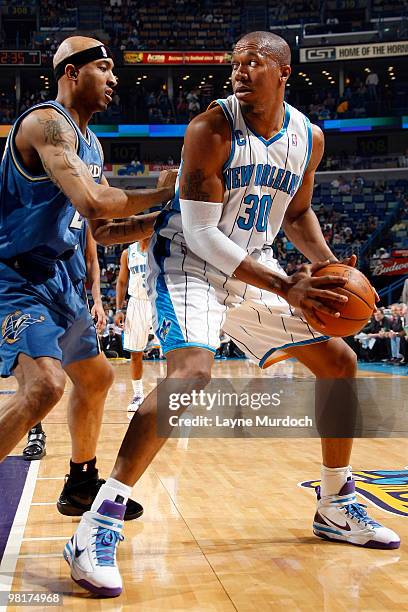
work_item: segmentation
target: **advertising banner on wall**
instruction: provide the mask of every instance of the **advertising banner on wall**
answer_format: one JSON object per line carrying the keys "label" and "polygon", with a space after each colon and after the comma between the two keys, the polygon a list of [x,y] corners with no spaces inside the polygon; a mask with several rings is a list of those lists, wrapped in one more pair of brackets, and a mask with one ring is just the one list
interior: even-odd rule
{"label": "advertising banner on wall", "polygon": [[226,51],[212,52],[166,52],[123,51],[123,59],[125,64],[130,64],[167,65],[171,64],[175,65],[184,64],[229,64],[231,60],[231,53]]}
{"label": "advertising banner on wall", "polygon": [[372,274],[376,276],[391,275],[403,275],[408,274],[408,256],[406,257],[392,257],[384,259],[372,260],[371,264],[372,270]]}
{"label": "advertising banner on wall", "polygon": [[365,44],[318,47],[312,47],[300,49],[300,62],[304,63],[363,59],[384,58],[395,56],[403,56],[408,55],[408,41],[398,41],[394,42],[374,43]]}

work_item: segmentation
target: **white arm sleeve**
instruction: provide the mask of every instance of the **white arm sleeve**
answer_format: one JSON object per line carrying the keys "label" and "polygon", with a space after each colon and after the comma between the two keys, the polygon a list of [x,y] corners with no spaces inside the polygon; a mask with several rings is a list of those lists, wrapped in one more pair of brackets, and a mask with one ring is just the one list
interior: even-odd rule
{"label": "white arm sleeve", "polygon": [[223,203],[205,202],[180,199],[180,204],[183,232],[187,245],[194,253],[230,277],[247,255],[247,251],[228,238],[218,227],[221,216]]}

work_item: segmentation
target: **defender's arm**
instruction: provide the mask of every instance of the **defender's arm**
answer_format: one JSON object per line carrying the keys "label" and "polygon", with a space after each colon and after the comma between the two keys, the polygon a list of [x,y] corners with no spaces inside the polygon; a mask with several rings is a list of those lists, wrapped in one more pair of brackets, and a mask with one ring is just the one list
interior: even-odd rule
{"label": "defender's arm", "polygon": [[83,216],[90,219],[110,219],[127,217],[170,199],[174,192],[175,177],[169,176],[158,189],[127,191],[95,183],[86,165],[78,156],[76,150],[77,135],[66,119],[54,109],[40,109],[29,114],[23,121],[19,129],[19,133],[38,153],[45,171],[53,182],[59,187]]}
{"label": "defender's arm", "polygon": [[[115,222],[110,220],[100,219],[90,220],[89,223],[93,236],[97,243],[106,246],[114,244],[119,244],[135,242],[139,241],[152,235],[157,217],[160,213],[156,212],[143,215],[137,215],[123,221]],[[102,176],[101,184],[108,187],[110,186],[105,176]]]}

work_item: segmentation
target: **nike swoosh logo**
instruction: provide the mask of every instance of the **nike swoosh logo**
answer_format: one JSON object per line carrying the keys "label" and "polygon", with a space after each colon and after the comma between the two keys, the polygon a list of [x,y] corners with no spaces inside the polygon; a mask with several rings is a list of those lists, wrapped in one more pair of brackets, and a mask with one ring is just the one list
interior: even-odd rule
{"label": "nike swoosh logo", "polygon": [[351,528],[347,521],[345,525],[340,525],[331,519],[330,519],[326,516],[322,514],[322,518],[329,523],[334,526],[340,529],[348,531],[351,531]]}
{"label": "nike swoosh logo", "polygon": [[79,549],[76,545],[75,548],[75,558],[81,557],[79,556],[85,551],[85,547],[84,549]]}

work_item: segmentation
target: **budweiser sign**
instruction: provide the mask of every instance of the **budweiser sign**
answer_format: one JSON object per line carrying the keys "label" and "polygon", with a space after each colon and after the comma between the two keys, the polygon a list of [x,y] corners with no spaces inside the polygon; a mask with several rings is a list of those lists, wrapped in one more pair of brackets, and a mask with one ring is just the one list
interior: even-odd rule
{"label": "budweiser sign", "polygon": [[372,262],[373,268],[372,274],[376,276],[387,275],[401,275],[408,274],[408,257],[396,257],[394,258],[382,259]]}

